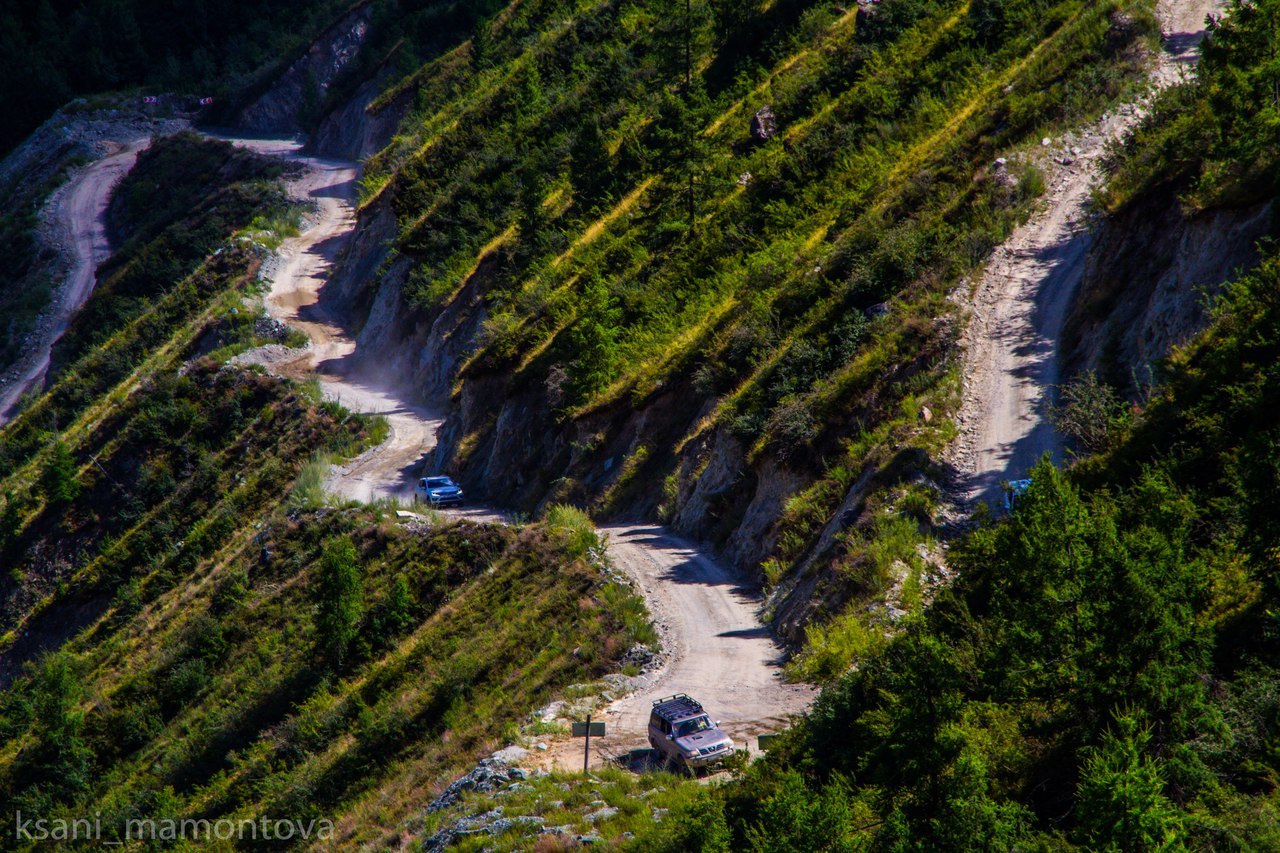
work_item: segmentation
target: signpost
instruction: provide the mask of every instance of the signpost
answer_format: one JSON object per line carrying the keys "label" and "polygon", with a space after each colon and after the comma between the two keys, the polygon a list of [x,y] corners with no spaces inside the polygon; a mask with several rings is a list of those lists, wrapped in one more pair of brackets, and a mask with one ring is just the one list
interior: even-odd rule
{"label": "signpost", "polygon": [[574,721],[571,726],[571,736],[576,737],[585,737],[584,754],[584,773],[588,772],[590,741],[592,736],[601,737],[606,736],[606,724],[602,722],[591,722],[591,714],[587,714],[586,722]]}

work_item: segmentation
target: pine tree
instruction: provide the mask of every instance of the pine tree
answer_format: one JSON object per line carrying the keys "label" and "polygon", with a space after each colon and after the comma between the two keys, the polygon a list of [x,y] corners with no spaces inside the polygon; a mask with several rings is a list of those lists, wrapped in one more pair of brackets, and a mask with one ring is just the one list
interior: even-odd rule
{"label": "pine tree", "polygon": [[1181,840],[1182,824],[1175,806],[1164,794],[1164,782],[1160,765],[1147,752],[1151,734],[1132,713],[1121,712],[1116,715],[1113,728],[1104,734],[1101,745],[1090,752],[1085,762],[1078,792],[1079,824],[1082,840],[1090,849],[1114,851],[1172,851],[1185,849]]}
{"label": "pine tree", "polygon": [[72,453],[64,442],[58,440],[53,447],[51,457],[42,474],[41,485],[46,499],[51,505],[62,506],[74,501],[80,492],[80,486],[76,479],[77,468]]}

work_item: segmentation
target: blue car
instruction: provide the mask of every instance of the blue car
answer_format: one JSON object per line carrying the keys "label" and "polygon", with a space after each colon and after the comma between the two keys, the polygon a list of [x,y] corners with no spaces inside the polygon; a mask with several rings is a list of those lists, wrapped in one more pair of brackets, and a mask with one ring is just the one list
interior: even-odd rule
{"label": "blue car", "polygon": [[464,498],[464,494],[461,488],[448,476],[439,475],[421,478],[415,488],[415,503],[426,503],[434,507],[461,504]]}
{"label": "blue car", "polygon": [[1003,502],[1005,510],[1012,512],[1016,507],[1019,501],[1030,486],[1032,481],[1029,478],[1010,481],[1004,485],[1004,495]]}

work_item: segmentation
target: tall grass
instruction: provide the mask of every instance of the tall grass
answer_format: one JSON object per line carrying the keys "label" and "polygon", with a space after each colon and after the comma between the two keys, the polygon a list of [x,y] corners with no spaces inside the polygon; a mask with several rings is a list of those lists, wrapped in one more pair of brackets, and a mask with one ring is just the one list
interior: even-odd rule
{"label": "tall grass", "polygon": [[336,458],[332,454],[322,451],[314,451],[310,459],[302,466],[290,492],[289,499],[290,506],[301,509],[311,510],[330,505],[333,498],[324,488]]}
{"label": "tall grass", "polygon": [[564,504],[553,504],[546,510],[545,523],[548,529],[560,537],[567,552],[576,558],[586,558],[603,550],[604,542],[587,513],[579,508]]}

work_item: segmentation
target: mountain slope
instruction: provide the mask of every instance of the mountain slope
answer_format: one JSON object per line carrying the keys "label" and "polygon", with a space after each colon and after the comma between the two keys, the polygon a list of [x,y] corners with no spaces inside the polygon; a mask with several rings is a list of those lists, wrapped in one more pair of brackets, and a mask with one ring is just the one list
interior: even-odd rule
{"label": "mountain slope", "polygon": [[[1015,157],[1003,172],[990,163],[1039,141],[1046,129],[1071,127],[1142,84],[1153,18],[1143,6],[1059,4],[1046,8],[895,1],[856,11],[781,2],[758,14],[735,8],[666,9],[658,3],[530,4],[495,18],[477,39],[433,61],[383,95],[388,101],[412,92],[418,104],[393,142],[368,162],[354,257],[327,298],[364,318],[359,341],[371,364],[418,388],[423,402],[450,408],[435,460],[485,500],[527,511],[560,499],[588,505],[602,518],[661,517],[773,587],[774,624],[792,641],[852,605],[863,622],[890,623],[902,588],[920,588],[937,563],[931,540],[950,472],[941,459],[958,399],[955,311],[945,296],[1032,208],[1039,186],[1030,157]],[[755,139],[748,128],[756,110],[771,106],[776,133]],[[687,69],[683,49],[685,29],[693,40]]]}

